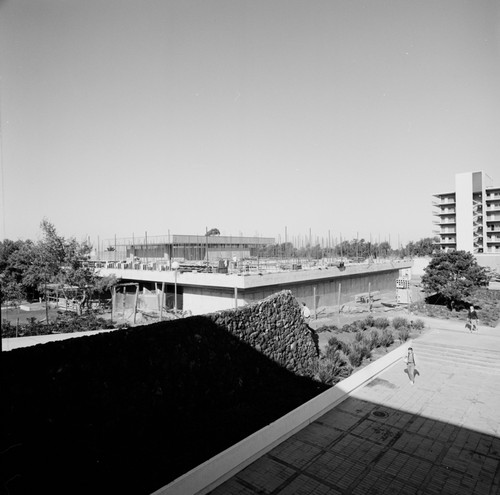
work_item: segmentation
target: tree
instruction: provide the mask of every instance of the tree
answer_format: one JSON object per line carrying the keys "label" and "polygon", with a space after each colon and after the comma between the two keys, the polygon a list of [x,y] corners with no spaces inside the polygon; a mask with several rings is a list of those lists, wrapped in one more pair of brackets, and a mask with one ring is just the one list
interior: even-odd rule
{"label": "tree", "polygon": [[91,246],[86,243],[79,243],[73,238],[66,239],[58,234],[54,225],[45,219],[41,222],[42,240],[35,243],[31,240],[14,242],[7,239],[0,244],[0,277],[2,302],[7,301],[19,301],[25,299],[31,300],[46,293],[47,284],[58,284],[63,294],[67,287],[75,288],[79,294],[78,301],[80,308],[87,306],[92,298],[105,292],[116,282],[115,278],[103,280],[96,276],[93,269],[85,264],[89,257]]}
{"label": "tree", "polygon": [[13,241],[6,239],[0,243],[0,292],[2,304],[8,301],[16,302],[37,297],[37,290],[40,274],[32,266],[36,258],[34,242],[30,241]]}
{"label": "tree", "polygon": [[456,303],[468,300],[474,293],[479,288],[488,284],[490,278],[487,273],[484,267],[479,266],[476,260],[472,254],[465,251],[453,251],[449,252],[438,252],[434,254],[428,265],[424,270],[424,275],[422,278],[422,286],[427,294],[433,294],[435,293],[444,298],[449,308],[453,309]]}
{"label": "tree", "polygon": [[404,257],[405,255],[414,257],[423,256],[431,256],[435,250],[435,246],[438,239],[429,237],[427,238],[423,238],[415,242],[410,241],[406,247],[402,249],[402,253],[399,254]]}
{"label": "tree", "polygon": [[208,237],[209,236],[221,235],[219,229],[215,228],[211,228],[213,229],[208,230],[205,235]]}

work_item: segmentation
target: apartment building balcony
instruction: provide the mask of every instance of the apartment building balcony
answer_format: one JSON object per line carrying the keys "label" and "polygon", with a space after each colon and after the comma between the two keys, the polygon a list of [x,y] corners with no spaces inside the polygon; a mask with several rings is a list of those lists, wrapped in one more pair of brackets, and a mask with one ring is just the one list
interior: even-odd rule
{"label": "apartment building balcony", "polygon": [[500,235],[498,236],[488,236],[486,240],[486,243],[489,245],[494,245],[492,244],[499,245],[500,245]]}
{"label": "apartment building balcony", "polygon": [[438,244],[443,245],[449,246],[456,245],[456,239],[447,238],[445,239],[441,239]]}
{"label": "apartment building balcony", "polygon": [[442,210],[435,212],[434,211],[434,215],[439,216],[447,216],[445,215],[454,216],[456,212],[456,210],[454,209],[450,209],[446,210]]}
{"label": "apartment building balcony", "polygon": [[456,204],[456,200],[454,199],[439,199],[435,201],[432,201],[432,205],[436,207],[448,206],[449,205],[454,205]]}
{"label": "apartment building balcony", "polygon": [[500,190],[496,191],[488,191],[486,194],[486,201],[498,199],[500,199]]}
{"label": "apartment building balcony", "polygon": [[486,207],[486,212],[500,212],[500,204],[495,204]]}
{"label": "apartment building balcony", "polygon": [[454,219],[440,219],[438,220],[434,220],[433,223],[435,225],[441,226],[442,225],[456,225],[456,220]]}

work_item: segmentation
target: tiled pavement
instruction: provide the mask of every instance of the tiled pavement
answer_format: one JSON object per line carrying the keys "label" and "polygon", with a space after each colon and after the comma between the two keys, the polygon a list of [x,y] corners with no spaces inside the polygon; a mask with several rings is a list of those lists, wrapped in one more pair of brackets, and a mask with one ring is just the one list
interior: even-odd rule
{"label": "tiled pavement", "polygon": [[[414,341],[418,373],[414,387],[410,383],[402,360],[351,394],[349,398],[212,491],[212,495],[231,494],[253,495],[258,494],[354,494],[460,494],[497,495],[500,491],[500,329],[482,329],[479,335],[466,333],[461,324],[428,320],[433,331]],[[457,348],[461,358],[443,351],[444,346]],[[473,359],[465,360],[468,348]]]}

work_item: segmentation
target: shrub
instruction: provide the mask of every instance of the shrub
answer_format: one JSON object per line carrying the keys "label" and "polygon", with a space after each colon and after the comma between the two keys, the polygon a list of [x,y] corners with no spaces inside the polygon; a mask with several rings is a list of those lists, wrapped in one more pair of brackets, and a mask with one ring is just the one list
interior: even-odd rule
{"label": "shrub", "polygon": [[367,345],[360,342],[354,342],[349,345],[349,349],[348,356],[350,362],[353,367],[357,367],[361,365],[364,358],[368,358],[371,354],[371,350]]}
{"label": "shrub", "polygon": [[331,385],[333,385],[342,379],[348,377],[352,372],[353,368],[344,352],[340,350],[336,350],[328,356],[320,359],[318,365],[318,377],[321,382]]}
{"label": "shrub", "polygon": [[369,328],[374,326],[375,322],[375,320],[373,316],[371,315],[369,315],[365,318],[364,323],[365,328]]}
{"label": "shrub", "polygon": [[349,332],[351,333],[359,331],[359,328],[355,321],[352,323],[343,325],[342,330],[342,332],[349,333]]}
{"label": "shrub", "polygon": [[329,332],[338,332],[339,328],[335,325],[325,325],[320,327],[316,330],[316,333]]}
{"label": "shrub", "polygon": [[48,329],[47,325],[45,325],[40,321],[38,321],[36,317],[29,317],[26,325],[22,325],[22,334],[30,336],[33,335],[41,335],[49,333],[53,333],[51,331],[47,331]]}
{"label": "shrub", "polygon": [[328,341],[328,344],[326,348],[325,353],[326,357],[330,358],[338,351],[347,352],[348,348],[348,345],[344,342],[340,340],[335,337],[331,337]]}
{"label": "shrub", "polygon": [[2,321],[2,333],[4,337],[16,337],[54,334],[55,333],[70,333],[90,330],[107,329],[114,328],[114,325],[109,321],[90,313],[79,316],[73,313],[68,313],[64,312],[57,315],[55,320],[50,321],[49,325],[32,317],[25,323],[17,325],[17,336],[15,326],[5,320]]}
{"label": "shrub", "polygon": [[365,320],[357,320],[352,323],[353,330],[350,331],[364,331],[365,329]]}
{"label": "shrub", "polygon": [[354,344],[351,344],[349,349],[348,356],[350,362],[353,367],[357,367],[361,364],[362,360],[362,353],[360,349],[360,348],[353,343]]}
{"label": "shrub", "polygon": [[362,331],[357,331],[354,336],[354,340],[357,342],[359,342],[363,341],[364,337],[364,335]]}
{"label": "shrub", "polygon": [[10,321],[6,319],[2,319],[1,326],[2,334],[2,338],[16,337],[16,329],[14,325],[12,325]]}
{"label": "shrub", "polygon": [[389,328],[384,328],[380,334],[379,337],[379,341],[381,346],[386,347],[390,346],[394,341],[394,337],[392,332]]}
{"label": "shrub", "polygon": [[364,340],[369,346],[370,349],[373,349],[379,346],[379,333],[376,329],[372,329],[371,331],[365,333]]}
{"label": "shrub", "polygon": [[398,330],[403,327],[409,327],[409,323],[407,319],[408,318],[400,317],[394,317],[392,321],[392,326],[397,330]]}
{"label": "shrub", "polygon": [[403,342],[405,342],[409,339],[410,335],[410,331],[409,327],[403,326],[404,327],[400,327],[398,330],[399,339]]}
{"label": "shrub", "polygon": [[413,328],[419,331],[420,331],[425,327],[425,323],[421,319],[417,319],[417,320],[413,322]]}
{"label": "shrub", "polygon": [[376,328],[383,329],[387,328],[390,324],[388,318],[384,317],[378,317],[380,318],[376,318],[374,322],[374,325]]}

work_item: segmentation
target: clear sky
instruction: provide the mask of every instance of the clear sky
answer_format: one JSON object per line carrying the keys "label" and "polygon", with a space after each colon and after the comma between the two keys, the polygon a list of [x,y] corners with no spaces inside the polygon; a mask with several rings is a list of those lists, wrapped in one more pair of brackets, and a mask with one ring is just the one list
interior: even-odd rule
{"label": "clear sky", "polygon": [[196,0],[0,0],[0,87],[2,182],[2,238],[38,238],[40,221],[46,216],[65,237],[101,239],[173,233],[204,234],[206,228],[218,228],[223,235],[257,235],[281,238],[302,235],[350,239],[391,240],[392,247],[432,235],[432,193],[453,190],[455,173],[483,170],[500,184],[500,2],[496,0]]}

